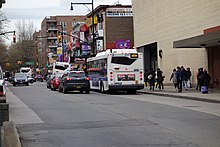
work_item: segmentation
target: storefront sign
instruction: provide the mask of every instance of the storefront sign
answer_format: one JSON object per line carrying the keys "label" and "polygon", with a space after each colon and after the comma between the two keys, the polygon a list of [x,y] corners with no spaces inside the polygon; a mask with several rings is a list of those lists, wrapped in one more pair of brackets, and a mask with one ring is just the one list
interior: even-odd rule
{"label": "storefront sign", "polygon": [[117,40],[116,43],[116,48],[119,49],[129,49],[130,47],[130,40]]}
{"label": "storefront sign", "polygon": [[107,8],[106,12],[106,16],[109,17],[124,17],[133,16],[133,13],[132,8]]}

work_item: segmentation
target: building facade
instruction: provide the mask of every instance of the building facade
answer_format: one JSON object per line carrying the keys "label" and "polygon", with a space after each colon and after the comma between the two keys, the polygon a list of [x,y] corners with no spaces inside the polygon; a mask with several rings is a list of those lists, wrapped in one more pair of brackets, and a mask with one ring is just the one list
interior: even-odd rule
{"label": "building facade", "polygon": [[134,38],[135,48],[144,53],[144,63],[145,69],[149,70],[151,68],[161,68],[166,76],[165,83],[170,83],[169,80],[172,70],[178,66],[190,67],[192,74],[192,78],[194,85],[196,82],[196,77],[197,69],[201,67],[207,69],[211,75],[214,86],[219,87],[218,81],[220,80],[220,71],[216,67],[220,67],[220,43],[220,34],[219,36],[220,26],[220,5],[219,0],[177,0],[162,0],[158,1],[150,0],[134,0],[132,1],[134,16]]}
{"label": "building facade", "polygon": [[[89,38],[90,42],[94,42],[94,49],[92,55],[93,53],[95,54],[104,50],[114,48],[133,48],[134,44],[133,25],[133,16],[132,9],[131,5],[122,5],[118,4],[116,5],[101,5],[95,8],[93,12],[87,14],[88,20],[86,24],[89,28],[90,36]],[[94,37],[93,35],[93,27],[94,25]],[[92,20],[94,19],[94,24],[93,26]]]}
{"label": "building facade", "polygon": [[[51,64],[55,61],[57,60],[61,61],[65,61],[69,59],[65,58],[67,57],[67,52],[68,44],[72,43],[73,36],[72,38],[73,27],[79,22],[86,22],[86,16],[51,16],[49,17],[45,17],[42,22],[41,25],[41,36],[38,38],[41,38],[42,44],[42,66],[46,67],[44,66]],[[61,36],[62,42],[58,42],[58,36]]]}

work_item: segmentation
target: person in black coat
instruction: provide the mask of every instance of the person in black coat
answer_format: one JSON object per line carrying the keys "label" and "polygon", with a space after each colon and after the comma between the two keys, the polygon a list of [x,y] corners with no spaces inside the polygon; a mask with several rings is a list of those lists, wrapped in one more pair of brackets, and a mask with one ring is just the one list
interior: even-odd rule
{"label": "person in black coat", "polygon": [[204,70],[201,80],[201,86],[206,86],[207,88],[207,90],[211,79],[211,78],[207,71],[205,70]]}

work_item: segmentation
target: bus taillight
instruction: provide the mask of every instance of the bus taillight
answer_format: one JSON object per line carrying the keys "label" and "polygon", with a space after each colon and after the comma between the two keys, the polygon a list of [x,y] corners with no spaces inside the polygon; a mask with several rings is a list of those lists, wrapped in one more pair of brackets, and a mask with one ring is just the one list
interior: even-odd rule
{"label": "bus taillight", "polygon": [[140,73],[139,77],[140,75],[140,80],[144,79],[143,78],[143,73],[141,71]]}
{"label": "bus taillight", "polygon": [[110,72],[110,81],[113,81],[113,72]]}

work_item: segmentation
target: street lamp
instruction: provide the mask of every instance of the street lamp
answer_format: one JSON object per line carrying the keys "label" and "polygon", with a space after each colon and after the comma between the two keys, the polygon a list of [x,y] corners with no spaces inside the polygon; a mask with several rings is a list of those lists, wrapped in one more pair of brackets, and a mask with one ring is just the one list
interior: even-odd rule
{"label": "street lamp", "polygon": [[[89,3],[90,2],[86,3],[75,3],[71,2],[71,5],[70,10],[73,10],[73,5],[78,5],[76,4],[80,5],[92,5],[92,49],[93,53],[92,51],[94,57],[95,55],[95,38],[94,31],[95,33],[94,28],[95,30],[94,25],[94,14],[93,13],[94,9],[94,5],[93,0]],[[89,8],[87,6],[85,7]]]}

